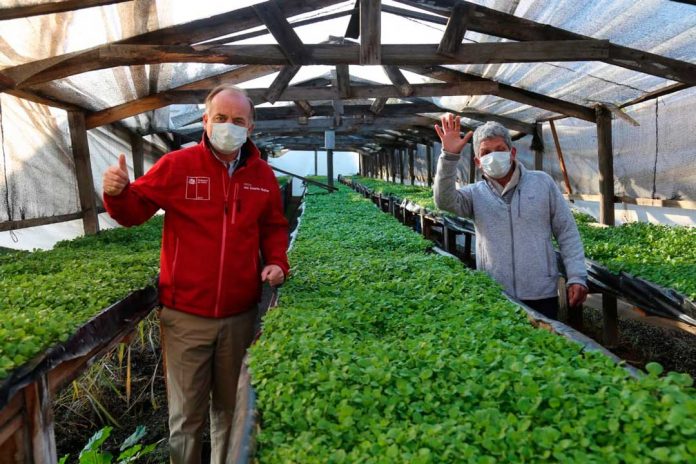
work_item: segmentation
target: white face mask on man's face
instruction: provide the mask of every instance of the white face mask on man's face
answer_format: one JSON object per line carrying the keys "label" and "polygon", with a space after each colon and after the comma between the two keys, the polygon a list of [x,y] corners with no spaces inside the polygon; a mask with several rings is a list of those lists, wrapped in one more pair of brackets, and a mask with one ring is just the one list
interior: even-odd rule
{"label": "white face mask on man's face", "polygon": [[216,150],[224,154],[229,154],[240,148],[245,142],[248,136],[248,128],[230,123],[212,123],[210,141]]}
{"label": "white face mask on man's face", "polygon": [[486,175],[494,179],[498,179],[504,177],[509,172],[511,165],[511,151],[495,151],[487,154],[480,158],[480,164],[481,168]]}

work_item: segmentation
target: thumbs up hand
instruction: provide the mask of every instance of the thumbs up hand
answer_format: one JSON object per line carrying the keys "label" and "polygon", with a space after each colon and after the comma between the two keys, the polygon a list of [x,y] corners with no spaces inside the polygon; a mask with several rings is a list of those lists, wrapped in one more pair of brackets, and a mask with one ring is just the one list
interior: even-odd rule
{"label": "thumbs up hand", "polygon": [[124,154],[119,154],[119,162],[118,166],[110,166],[105,172],[103,178],[103,187],[104,193],[110,196],[116,196],[120,194],[129,182],[129,178],[128,171]]}

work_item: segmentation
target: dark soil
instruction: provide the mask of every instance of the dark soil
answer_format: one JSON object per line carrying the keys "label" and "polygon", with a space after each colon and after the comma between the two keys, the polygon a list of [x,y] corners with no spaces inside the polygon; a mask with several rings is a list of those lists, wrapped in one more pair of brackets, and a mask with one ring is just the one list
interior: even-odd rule
{"label": "dark soil", "polygon": [[[687,373],[696,379],[696,335],[677,329],[671,329],[656,327],[634,320],[619,319],[619,345],[610,350],[633,366],[643,369],[648,362],[659,362],[668,371]],[[583,332],[602,344],[602,316],[601,311],[585,306],[583,314]]]}
{"label": "dark soil", "polygon": [[113,426],[110,438],[106,441],[102,449],[117,458],[120,444],[140,425],[147,426],[147,435],[139,442],[145,444],[160,442],[154,452],[139,462],[163,463],[169,461],[167,442],[168,435],[166,389],[163,377],[157,320],[154,312],[143,324],[144,344],[137,333],[131,343],[131,395],[130,406],[126,400],[126,354],[120,366],[117,353],[118,348],[98,361],[77,379],[72,387],[65,388],[55,400],[54,414],[57,449],[59,458],[69,453],[68,463],[78,462],[78,456],[92,435],[105,426]]}

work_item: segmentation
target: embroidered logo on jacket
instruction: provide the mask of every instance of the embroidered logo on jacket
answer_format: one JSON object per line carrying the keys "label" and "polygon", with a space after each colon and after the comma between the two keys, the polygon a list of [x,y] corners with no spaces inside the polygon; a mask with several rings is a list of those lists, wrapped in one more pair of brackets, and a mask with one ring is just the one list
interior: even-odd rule
{"label": "embroidered logo on jacket", "polygon": [[203,177],[187,176],[186,185],[186,199],[195,200],[210,200],[210,177]]}
{"label": "embroidered logo on jacket", "polygon": [[270,192],[268,191],[270,190],[262,187],[256,186],[255,186],[249,183],[244,183],[243,186],[244,190],[258,191],[266,193]]}

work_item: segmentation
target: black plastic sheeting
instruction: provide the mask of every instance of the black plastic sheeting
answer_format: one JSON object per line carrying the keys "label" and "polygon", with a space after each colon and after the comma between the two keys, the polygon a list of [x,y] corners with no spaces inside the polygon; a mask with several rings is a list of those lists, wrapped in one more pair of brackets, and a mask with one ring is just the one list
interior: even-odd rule
{"label": "black plastic sheeting", "polygon": [[158,304],[158,294],[156,285],[151,285],[132,293],[123,299],[106,308],[89,320],[74,333],[67,341],[52,346],[23,365],[14,370],[9,376],[0,383],[0,410],[6,406],[9,401],[18,391],[37,380],[40,376],[50,371],[62,363],[85,355],[101,345],[105,344],[115,336],[129,327],[133,328]]}
{"label": "black plastic sheeting", "polygon": [[[684,295],[673,289],[663,287],[639,277],[624,272],[614,273],[601,264],[586,258],[586,264],[588,275],[588,280],[591,290],[611,294],[640,308],[651,315],[667,318],[696,326],[696,303]],[[445,226],[460,233],[475,233],[473,222],[464,218],[459,218],[434,212],[422,207],[415,208],[411,202],[392,195],[382,197],[388,198],[412,212],[423,212]],[[372,195],[374,191],[351,180],[344,182],[360,193]],[[564,268],[558,251],[556,251],[560,271],[564,274]]]}

